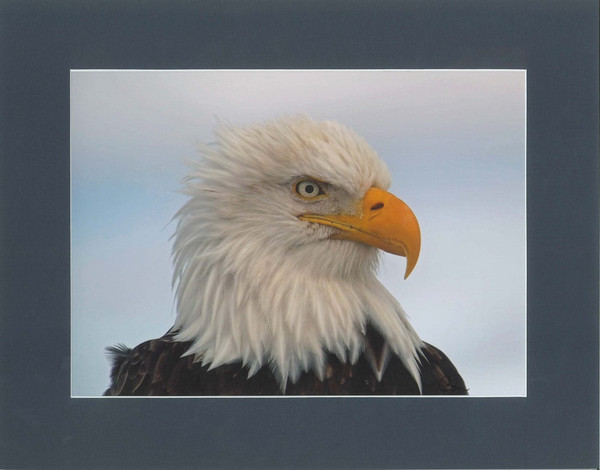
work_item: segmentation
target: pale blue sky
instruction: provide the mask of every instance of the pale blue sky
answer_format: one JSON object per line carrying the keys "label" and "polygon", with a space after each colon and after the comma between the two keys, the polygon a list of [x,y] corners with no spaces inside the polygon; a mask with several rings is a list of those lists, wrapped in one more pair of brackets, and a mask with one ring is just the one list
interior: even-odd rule
{"label": "pale blue sky", "polygon": [[419,219],[423,238],[420,261],[409,279],[403,282],[405,259],[386,254],[379,278],[400,301],[421,337],[446,352],[462,373],[473,396],[522,396],[526,394],[526,263],[525,184],[526,72],[515,71],[72,71],[71,76],[72,244],[72,395],[99,396],[108,384],[109,366],[103,348],[121,342],[131,346],[162,335],[174,322],[169,239],[174,229],[171,218],[185,199],[177,192],[186,173],[186,159],[196,158],[195,143],[212,141],[216,119],[242,125],[297,113],[337,120],[361,134],[388,164],[393,176],[392,191],[408,203]]}

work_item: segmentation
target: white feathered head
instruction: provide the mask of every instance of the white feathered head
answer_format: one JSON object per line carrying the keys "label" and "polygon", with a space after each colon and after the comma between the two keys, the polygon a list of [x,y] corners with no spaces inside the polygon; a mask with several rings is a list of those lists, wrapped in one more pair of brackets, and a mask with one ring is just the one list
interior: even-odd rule
{"label": "white feathered head", "polygon": [[420,234],[416,218],[404,203],[386,191],[390,183],[389,172],[374,150],[353,131],[335,122],[317,122],[306,116],[298,116],[243,128],[220,126],[216,133],[217,143],[202,148],[202,157],[186,180],[185,192],[190,198],[177,215],[178,223],[174,239],[174,282],[176,286],[177,316],[175,327],[178,341],[193,341],[188,353],[212,367],[241,360],[253,375],[264,365],[270,365],[284,389],[288,379],[295,382],[301,372],[312,370],[322,377],[326,353],[334,353],[343,361],[355,362],[363,348],[365,325],[370,322],[377,327],[389,345],[418,380],[417,353],[422,343],[408,322],[402,308],[375,277],[379,248],[407,257],[407,277],[415,265],[419,254]]}

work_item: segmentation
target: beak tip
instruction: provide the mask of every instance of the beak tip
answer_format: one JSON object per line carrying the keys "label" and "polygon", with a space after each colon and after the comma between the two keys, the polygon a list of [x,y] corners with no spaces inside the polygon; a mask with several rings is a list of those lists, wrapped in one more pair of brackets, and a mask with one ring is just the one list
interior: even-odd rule
{"label": "beak tip", "polygon": [[413,271],[416,266],[417,262],[417,258],[411,256],[411,257],[407,256],[407,261],[404,279],[405,280],[408,278]]}

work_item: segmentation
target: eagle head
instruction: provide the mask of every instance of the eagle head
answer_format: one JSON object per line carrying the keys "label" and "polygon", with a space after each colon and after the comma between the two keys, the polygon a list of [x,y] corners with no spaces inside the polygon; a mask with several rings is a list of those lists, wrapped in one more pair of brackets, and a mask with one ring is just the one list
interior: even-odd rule
{"label": "eagle head", "polygon": [[355,362],[365,347],[364,336],[367,323],[373,324],[383,336],[391,352],[397,354],[418,382],[418,351],[423,344],[409,323],[402,308],[375,277],[381,249],[407,258],[406,277],[411,273],[419,257],[420,233],[416,217],[405,203],[386,191],[390,184],[390,174],[383,162],[365,140],[343,125],[330,121],[316,121],[306,116],[294,116],[244,128],[222,125],[216,131],[216,143],[201,148],[202,158],[194,164],[183,188],[189,199],[176,215],[177,222],[173,250],[177,316],[174,329],[178,341],[192,341],[187,353],[212,368],[239,360],[249,367],[249,377],[265,365],[270,366],[284,390],[288,380],[295,382],[303,371],[311,370],[323,378],[325,356],[332,352],[342,361]]}

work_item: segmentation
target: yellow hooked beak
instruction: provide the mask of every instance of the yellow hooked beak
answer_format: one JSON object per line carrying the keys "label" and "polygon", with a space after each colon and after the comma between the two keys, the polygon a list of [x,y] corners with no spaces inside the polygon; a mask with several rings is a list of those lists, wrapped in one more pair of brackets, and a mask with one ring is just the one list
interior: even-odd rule
{"label": "yellow hooked beak", "polygon": [[344,240],[350,240],[374,246],[390,253],[407,257],[407,263],[404,279],[408,277],[416,265],[420,251],[420,230],[418,222],[411,209],[402,201],[389,192],[376,188],[370,188],[360,203],[362,209],[359,215],[328,215],[306,214],[300,215],[299,219],[333,227],[340,230],[329,238]]}

